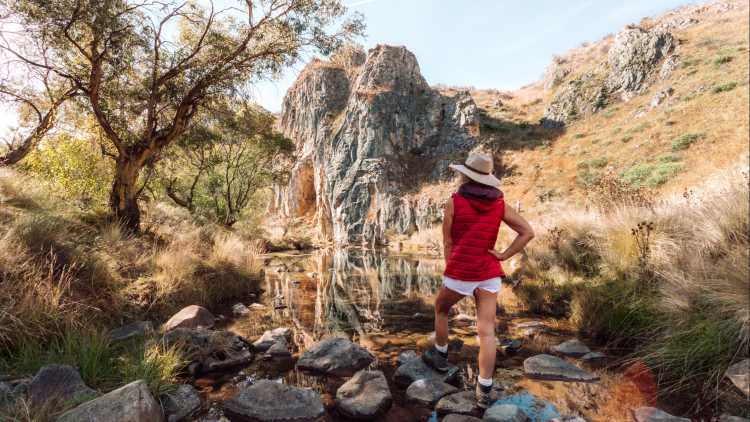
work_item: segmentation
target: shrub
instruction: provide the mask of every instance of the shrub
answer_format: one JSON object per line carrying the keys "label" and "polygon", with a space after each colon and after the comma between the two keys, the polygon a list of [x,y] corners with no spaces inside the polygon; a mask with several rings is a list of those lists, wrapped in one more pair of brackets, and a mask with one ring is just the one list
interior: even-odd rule
{"label": "shrub", "polygon": [[723,84],[717,85],[712,88],[712,92],[715,94],[730,91],[737,87],[739,85],[735,82],[729,82]]}
{"label": "shrub", "polygon": [[600,182],[602,177],[600,173],[592,170],[588,167],[578,168],[577,182],[580,186],[587,187],[595,185]]}
{"label": "shrub", "polygon": [[655,165],[647,164],[640,164],[632,166],[621,174],[621,177],[624,182],[639,188],[643,186],[654,188],[662,185],[672,178],[682,170],[683,166],[679,163],[666,162]]}
{"label": "shrub", "polygon": [[730,62],[733,60],[733,56],[727,55],[723,55],[716,57],[713,62],[715,66],[719,66]]}
{"label": "shrub", "polygon": [[676,152],[677,151],[686,150],[694,143],[705,138],[705,133],[688,133],[681,136],[675,139],[672,143],[672,150]]}
{"label": "shrub", "polygon": [[627,143],[631,141],[633,138],[633,136],[625,136],[621,138],[621,142],[623,143]]}

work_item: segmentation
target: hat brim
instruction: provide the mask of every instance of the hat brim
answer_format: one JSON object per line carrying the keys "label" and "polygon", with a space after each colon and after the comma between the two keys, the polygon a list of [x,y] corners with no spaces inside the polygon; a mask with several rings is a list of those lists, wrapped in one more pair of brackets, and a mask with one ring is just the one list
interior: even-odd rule
{"label": "hat brim", "polygon": [[479,183],[490,186],[495,187],[500,187],[500,180],[491,174],[487,175],[476,172],[470,169],[463,165],[459,164],[450,164],[449,167],[454,170],[463,174],[472,180]]}

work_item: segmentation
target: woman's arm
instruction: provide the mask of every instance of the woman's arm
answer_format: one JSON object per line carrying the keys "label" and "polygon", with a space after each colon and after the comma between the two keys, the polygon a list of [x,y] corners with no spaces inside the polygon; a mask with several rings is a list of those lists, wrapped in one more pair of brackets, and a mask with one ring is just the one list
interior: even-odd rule
{"label": "woman's arm", "polygon": [[489,252],[499,260],[504,262],[523,249],[530,240],[535,236],[532,228],[526,220],[510,207],[506,207],[503,220],[509,227],[517,233],[516,237],[513,241],[502,253],[495,250],[489,250]]}
{"label": "woman's arm", "polygon": [[453,206],[453,200],[451,197],[444,207],[444,211],[442,227],[443,237],[443,243],[444,255],[446,263],[450,256],[452,248],[452,239],[451,232],[454,209]]}

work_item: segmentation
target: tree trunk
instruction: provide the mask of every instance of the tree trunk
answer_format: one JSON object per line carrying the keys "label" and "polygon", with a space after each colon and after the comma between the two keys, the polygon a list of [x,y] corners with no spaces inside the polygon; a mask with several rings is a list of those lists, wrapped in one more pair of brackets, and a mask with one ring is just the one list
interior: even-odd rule
{"label": "tree trunk", "polygon": [[110,208],[113,218],[121,224],[125,228],[134,232],[139,230],[140,222],[140,210],[138,204],[138,198],[140,191],[137,185],[141,168],[138,163],[127,159],[120,159],[117,164],[115,176],[110,197]]}

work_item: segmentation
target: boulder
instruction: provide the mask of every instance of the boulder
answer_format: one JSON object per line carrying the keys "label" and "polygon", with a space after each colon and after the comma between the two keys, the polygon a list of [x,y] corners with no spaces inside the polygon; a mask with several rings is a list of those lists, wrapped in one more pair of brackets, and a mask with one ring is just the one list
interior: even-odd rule
{"label": "boulder", "polygon": [[191,305],[184,308],[172,316],[162,327],[165,332],[177,328],[212,328],[214,325],[215,317],[206,309],[197,305]]}
{"label": "boulder", "polygon": [[77,404],[95,397],[99,394],[86,385],[77,370],[71,366],[54,364],[41,367],[28,386],[28,398],[35,407],[51,401],[61,404],[66,403],[73,403]]}
{"label": "boulder", "polygon": [[209,330],[201,328],[194,329],[190,328],[177,328],[166,332],[162,338],[162,343],[168,347],[179,346],[183,359],[189,362],[189,367],[194,368],[195,375],[201,372],[221,371],[228,368],[247,364],[252,361],[253,355],[249,350],[249,346],[242,338],[231,332],[223,330]]}
{"label": "boulder", "polygon": [[291,359],[292,355],[289,349],[289,345],[286,339],[282,337],[277,340],[271,347],[267,349],[264,355],[265,359]]}
{"label": "boulder", "polygon": [[113,342],[118,342],[128,340],[132,338],[145,337],[154,332],[154,325],[149,321],[137,321],[130,324],[111,330],[108,334],[109,339]]}
{"label": "boulder", "polygon": [[248,307],[241,303],[237,303],[232,306],[232,312],[234,316],[239,317],[244,317],[250,314],[250,309],[249,311]]}
{"label": "boulder", "polygon": [[224,410],[230,420],[260,422],[313,422],[325,415],[325,409],[319,395],[312,390],[294,387],[269,380],[260,380],[253,385],[243,388],[233,397],[223,403]]}
{"label": "boulder", "polygon": [[316,343],[303,352],[297,363],[299,369],[336,376],[349,376],[366,367],[374,361],[374,356],[366,349],[356,344],[345,338],[339,337],[334,337]]}
{"label": "boulder", "polygon": [[529,420],[528,416],[517,406],[510,404],[500,404],[498,405],[494,405],[486,410],[483,416],[483,421],[492,422],[528,422]]}
{"label": "boulder", "polygon": [[442,420],[442,422],[481,422],[482,420],[476,417],[471,416],[467,415],[451,414],[450,415],[446,415]]}
{"label": "boulder", "polygon": [[117,389],[95,399],[82,404],[75,408],[63,414],[58,418],[56,422],[108,422],[112,421],[125,422],[163,422],[161,407],[158,402],[151,394],[145,381],[138,380]]}
{"label": "boulder", "polygon": [[574,357],[581,357],[591,352],[591,351],[584,343],[577,339],[571,339],[552,347],[551,350],[554,353]]}
{"label": "boulder", "polygon": [[558,357],[544,354],[531,357],[526,359],[523,364],[524,372],[528,377],[533,378],[554,381],[587,382],[599,381],[599,377],[592,373],[585,371],[570,363]]}
{"label": "boulder", "polygon": [[272,330],[268,330],[264,332],[262,336],[252,344],[253,348],[256,352],[265,352],[281,339],[287,340],[291,339],[292,333],[291,328],[281,327]]}
{"label": "boulder", "polygon": [[613,44],[608,53],[608,62],[610,69],[605,83],[607,91],[611,93],[619,92],[624,100],[628,100],[645,89],[652,80],[652,76],[655,72],[658,63],[674,49],[676,42],[671,33],[661,30],[655,30],[651,31],[636,27],[623,30],[616,35]]}
{"label": "boulder", "polygon": [[445,396],[438,401],[435,407],[435,411],[440,415],[454,414],[469,415],[477,415],[481,413],[481,409],[477,405],[474,391],[463,391]]}
{"label": "boulder", "polygon": [[735,386],[747,395],[750,396],[750,359],[746,359],[730,366],[726,372],[726,376],[730,379]]}
{"label": "boulder", "polygon": [[445,396],[449,394],[453,394],[459,390],[455,387],[436,379],[420,379],[413,382],[406,390],[406,396],[408,400],[425,406],[432,406]]}
{"label": "boulder", "polygon": [[403,387],[407,387],[416,381],[421,379],[434,380],[451,384],[456,382],[459,372],[458,367],[452,366],[447,372],[440,372],[435,370],[429,366],[420,358],[411,360],[399,367],[394,374],[394,379],[397,384]]}
{"label": "boulder", "polygon": [[511,405],[518,407],[530,420],[535,422],[540,421],[555,421],[563,419],[559,412],[553,404],[537,397],[525,391],[499,398],[492,406]]}
{"label": "boulder", "polygon": [[193,386],[186,384],[181,384],[172,392],[166,393],[161,396],[161,402],[164,409],[164,412],[167,417],[167,422],[185,422],[191,420],[190,418],[196,414],[201,406],[201,399],[199,393]]}
{"label": "boulder", "polygon": [[340,413],[350,418],[357,419],[372,420],[378,415],[382,414],[389,409],[392,403],[392,398],[385,375],[380,371],[367,371],[363,370],[358,372],[338,389],[336,394],[337,406]]}
{"label": "boulder", "polygon": [[640,407],[642,408],[633,409],[633,417],[636,422],[690,422],[691,419],[674,416],[656,408],[650,407]]}

